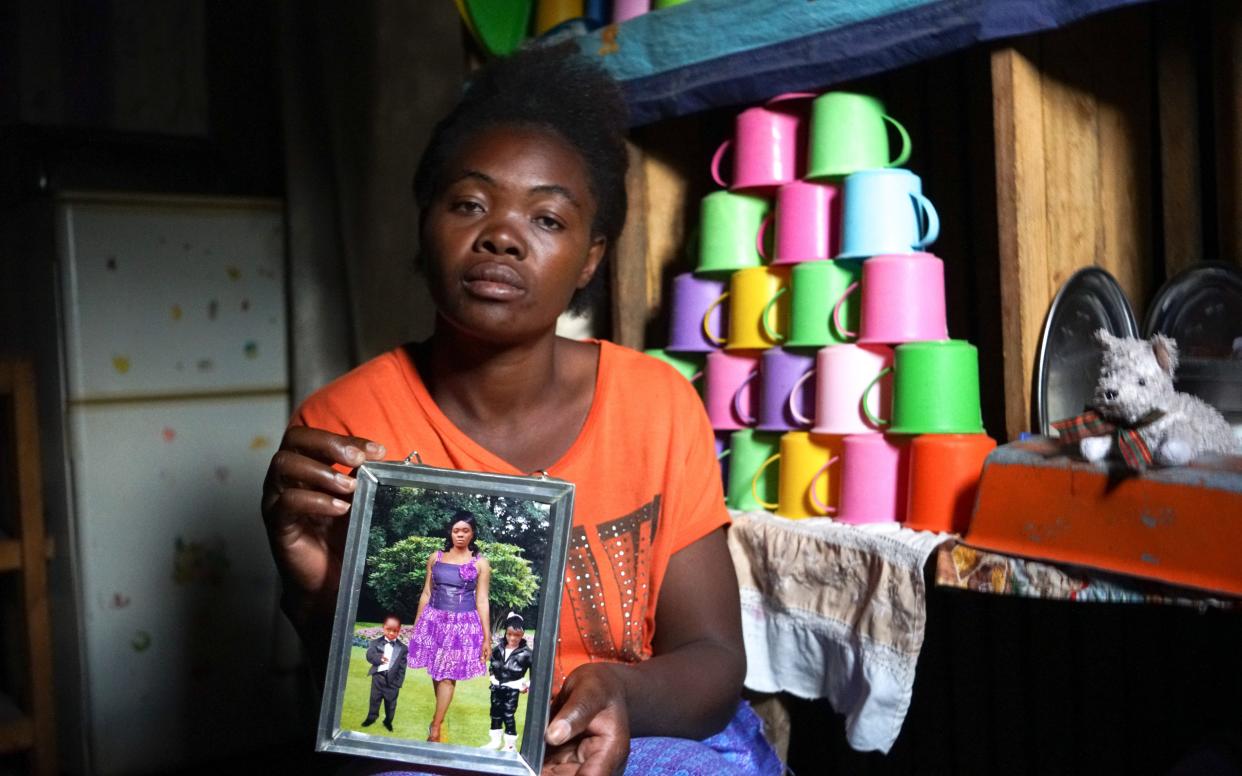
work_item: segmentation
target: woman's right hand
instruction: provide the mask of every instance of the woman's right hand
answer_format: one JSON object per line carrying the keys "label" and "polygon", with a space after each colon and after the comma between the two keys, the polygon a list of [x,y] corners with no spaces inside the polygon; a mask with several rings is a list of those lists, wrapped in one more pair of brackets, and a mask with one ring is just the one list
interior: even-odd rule
{"label": "woman's right hand", "polygon": [[333,469],[334,463],[354,468],[369,460],[381,460],[385,451],[383,446],[362,438],[342,435],[303,426],[292,426],[286,431],[279,450],[273,456],[264,482],[262,511],[273,556],[285,583],[286,595],[297,594],[302,604],[334,606],[348,520],[337,519],[348,513],[357,479]]}

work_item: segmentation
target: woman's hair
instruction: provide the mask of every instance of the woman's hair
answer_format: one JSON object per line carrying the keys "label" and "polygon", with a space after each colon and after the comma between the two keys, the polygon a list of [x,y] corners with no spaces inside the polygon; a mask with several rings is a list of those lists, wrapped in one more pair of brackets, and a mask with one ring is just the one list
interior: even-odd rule
{"label": "woman's hair", "polygon": [[452,537],[452,531],[454,526],[459,522],[465,522],[470,526],[472,533],[471,540],[468,547],[473,555],[479,555],[479,549],[477,544],[478,530],[477,522],[475,516],[470,512],[464,509],[458,509],[450,518],[445,529],[446,536],[443,550],[451,550],[453,546]]}
{"label": "woman's hair", "polygon": [[[433,199],[444,188],[444,166],[466,141],[481,131],[497,126],[530,127],[554,132],[581,155],[597,209],[591,228],[592,237],[603,236],[607,241],[605,260],[611,255],[626,218],[627,204],[625,178],[628,161],[624,138],[628,114],[619,84],[604,69],[580,54],[572,41],[553,46],[527,48],[483,66],[470,80],[461,101],[436,127],[419,163],[414,180],[414,196],[424,218]],[[601,294],[606,273],[600,265],[588,286],[575,292],[568,310],[580,314]]]}

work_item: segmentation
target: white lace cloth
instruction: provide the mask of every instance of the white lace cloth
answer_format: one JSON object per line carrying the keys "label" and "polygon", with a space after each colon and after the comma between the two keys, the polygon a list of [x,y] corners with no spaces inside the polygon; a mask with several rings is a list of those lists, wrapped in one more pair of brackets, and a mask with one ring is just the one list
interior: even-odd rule
{"label": "white lace cloth", "polygon": [[850,526],[826,519],[788,520],[763,512],[735,512],[728,540],[739,579],[748,670],[745,685],[752,690],[769,693],[783,691],[805,698],[825,698],[845,717],[847,741],[854,750],[887,752],[898,737],[910,704],[916,665],[924,637],[926,590],[923,569],[936,546],[953,539],[952,535],[915,531],[894,525]]}

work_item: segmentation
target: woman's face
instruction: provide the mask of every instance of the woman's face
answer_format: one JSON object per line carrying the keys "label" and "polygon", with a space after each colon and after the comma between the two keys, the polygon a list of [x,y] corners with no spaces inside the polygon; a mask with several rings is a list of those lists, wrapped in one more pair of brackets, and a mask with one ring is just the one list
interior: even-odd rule
{"label": "woman's face", "polygon": [[451,539],[454,547],[458,549],[467,548],[473,538],[474,533],[469,523],[462,521],[458,521],[451,527],[450,532]]}
{"label": "woman's face", "polygon": [[500,126],[482,130],[466,140],[445,166],[445,186],[425,213],[422,238],[431,291],[442,317],[458,328],[489,342],[521,342],[550,331],[576,291],[587,284],[603,256],[607,241],[590,233],[596,210],[584,161],[579,153],[557,135],[545,130]]}

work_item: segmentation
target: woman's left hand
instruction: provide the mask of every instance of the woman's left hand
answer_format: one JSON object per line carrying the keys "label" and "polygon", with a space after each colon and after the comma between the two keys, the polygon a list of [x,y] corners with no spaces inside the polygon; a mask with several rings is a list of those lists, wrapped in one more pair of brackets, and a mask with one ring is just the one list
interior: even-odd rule
{"label": "woman's left hand", "polygon": [[486,663],[488,662],[489,652],[488,645],[485,643],[482,648],[482,652],[481,657],[482,662]]}
{"label": "woman's left hand", "polygon": [[625,684],[617,671],[627,670],[622,665],[586,664],[574,670],[567,678],[556,700],[557,712],[549,725],[545,736],[549,745],[542,771],[543,776],[612,776],[623,771],[629,752],[630,736]]}

